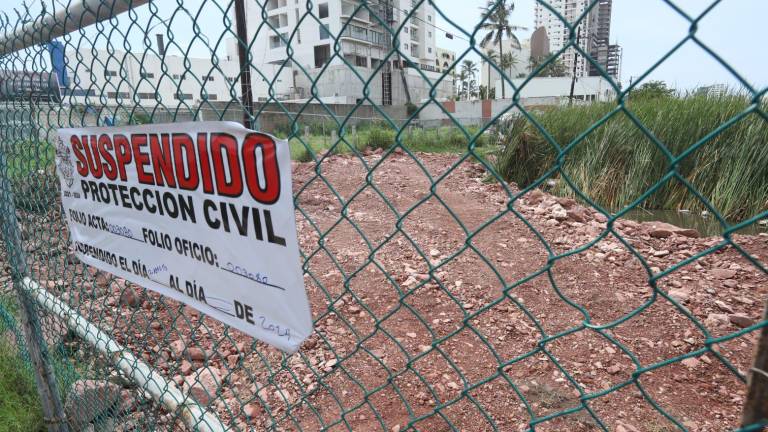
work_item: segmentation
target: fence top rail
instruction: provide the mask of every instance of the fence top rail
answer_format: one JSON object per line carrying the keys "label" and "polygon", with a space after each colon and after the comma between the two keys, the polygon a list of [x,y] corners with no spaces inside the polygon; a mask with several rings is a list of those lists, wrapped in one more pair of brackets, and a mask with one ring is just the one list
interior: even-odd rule
{"label": "fence top rail", "polygon": [[37,19],[25,23],[17,28],[13,33],[4,35],[0,39],[0,55],[6,55],[42,43],[48,42],[56,38],[90,25],[99,22],[109,19],[133,8],[146,4],[150,0],[72,0],[69,5],[53,14],[41,14]]}

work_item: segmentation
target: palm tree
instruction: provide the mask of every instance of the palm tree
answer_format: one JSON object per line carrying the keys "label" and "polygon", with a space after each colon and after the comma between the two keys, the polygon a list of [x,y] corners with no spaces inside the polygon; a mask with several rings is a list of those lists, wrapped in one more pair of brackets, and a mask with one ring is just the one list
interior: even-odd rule
{"label": "palm tree", "polygon": [[[523,28],[509,24],[509,18],[514,9],[514,4],[513,0],[488,0],[488,4],[483,10],[481,29],[488,30],[488,32],[483,38],[480,43],[480,47],[485,47],[491,42],[499,47],[500,58],[504,57],[502,41],[506,38],[511,39],[514,47],[519,48],[520,42],[514,32]],[[505,99],[505,87],[504,80],[502,80],[502,99]]]}
{"label": "palm tree", "polygon": [[458,75],[457,77],[459,84],[460,82],[460,86],[457,90],[457,94],[459,101],[461,98],[461,96],[463,92],[467,85],[467,75],[465,71],[461,70]]}
{"label": "palm tree", "polygon": [[[478,71],[477,64],[471,60],[467,59],[463,61],[462,66],[461,72],[465,74],[466,79],[471,83],[475,80],[475,75]],[[467,99],[469,99],[470,87],[468,85],[466,91],[467,95]]]}
{"label": "palm tree", "polygon": [[[491,64],[498,63],[499,59],[498,55],[495,51],[491,50],[485,54],[486,58],[484,61],[488,64],[488,75],[487,88],[490,89],[491,87],[491,71],[492,69]],[[488,90],[485,97],[490,99],[490,93]]]}
{"label": "palm tree", "polygon": [[[556,58],[541,69],[538,76],[545,77],[563,77],[568,75],[567,68],[560,58]],[[530,68],[532,72],[539,67],[550,58],[546,57],[534,57],[532,56],[530,60]]]}
{"label": "palm tree", "polygon": [[516,56],[512,53],[504,53],[500,61],[500,66],[506,75],[511,78],[511,68],[518,64],[518,60]]}

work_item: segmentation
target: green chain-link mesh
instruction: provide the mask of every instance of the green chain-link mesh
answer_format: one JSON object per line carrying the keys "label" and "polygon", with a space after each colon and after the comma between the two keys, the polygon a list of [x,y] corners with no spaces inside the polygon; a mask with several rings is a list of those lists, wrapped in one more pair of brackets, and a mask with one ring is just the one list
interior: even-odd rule
{"label": "green chain-link mesh", "polygon": [[[59,38],[65,50],[81,52],[68,65],[71,92],[60,102],[43,94],[4,94],[0,107],[0,138],[8,183],[2,197],[14,200],[27,268],[6,270],[23,272],[216,414],[228,430],[642,430],[717,430],[738,428],[757,333],[768,321],[756,317],[766,297],[765,239],[736,236],[768,215],[765,209],[732,226],[684,174],[681,167],[711,142],[747,118],[765,128],[764,89],[754,88],[696,36],[702,18],[717,14],[717,0],[697,16],[690,16],[671,1],[663,2],[690,24],[690,31],[629,87],[623,89],[575,40],[575,29],[597,2],[567,28],[572,32],[568,44],[530,72],[521,85],[507,78],[507,109],[539,132],[555,154],[554,163],[524,189],[503,182],[487,148],[501,135],[492,132],[503,113],[474,128],[464,128],[455,115],[445,110],[446,122],[433,130],[439,142],[459,141],[454,154],[429,154],[416,151],[412,129],[427,106],[442,106],[435,91],[400,119],[378,103],[371,91],[375,73],[363,72],[342,55],[340,34],[331,34],[331,61],[340,60],[364,86],[357,103],[341,116],[312,89],[306,102],[289,104],[277,99],[278,76],[253,67],[252,80],[269,84],[269,97],[248,113],[252,123],[289,138],[295,159],[294,187],[305,277],[317,332],[291,358],[175,302],[90,269],[71,257],[58,199],[51,140],[56,127],[103,125],[105,116],[123,123],[243,119],[239,68],[224,70],[223,45],[236,36],[233,1],[176,1],[169,15],[153,3]],[[74,430],[93,422],[96,430],[175,430],[188,427],[179,414],[159,405],[53,314],[38,305],[37,312],[63,401]],[[676,155],[633,111],[628,93],[684,45],[698,45],[734,76],[747,92],[743,109]],[[612,214],[582,191],[566,169],[568,155],[617,117],[638,130],[666,159],[663,176]],[[585,130],[560,142],[521,101],[519,91],[572,46],[593,64],[618,92],[613,107]],[[656,240],[622,217],[671,182],[680,182],[722,225],[720,238]],[[720,281],[710,278],[718,261],[742,264],[719,270],[740,275],[741,303],[754,317],[741,328],[718,322],[712,304],[693,306],[671,290],[685,287],[715,303]],[[555,199],[537,192],[556,177],[589,211],[594,223],[540,223],[537,201]],[[2,55],[0,68],[5,84],[36,79],[44,90],[52,67],[48,48],[36,46]],[[250,48],[256,35],[266,33],[280,38],[291,61],[302,29],[316,31],[321,22],[316,1],[296,1],[301,25],[286,32],[267,19],[247,22],[252,40],[238,42]],[[125,64],[163,55],[152,43],[153,32],[164,33],[168,52],[181,53],[186,69],[182,77],[165,67],[158,76],[128,79]],[[25,353],[18,323],[19,300],[8,277],[0,292],[0,341]],[[489,60],[479,43],[486,30],[462,29],[429,1],[468,44],[437,81],[418,71],[428,88],[435,89],[471,54]],[[386,141],[382,152],[373,152],[359,145],[356,117],[375,117]],[[167,85],[180,90],[182,79],[193,80],[204,89],[191,100],[138,95]],[[390,40],[404,39],[402,25],[391,29],[377,2],[354,2],[353,15],[366,13],[387,30]],[[2,16],[2,34],[6,37],[42,17],[23,11]],[[228,100],[212,100],[206,90],[207,76],[229,80]],[[314,71],[297,61],[298,74],[316,84],[329,66]],[[200,56],[212,59],[208,74],[192,73],[190,59]],[[266,18],[272,2],[248,1],[259,17]],[[404,58],[396,43],[378,67]],[[321,146],[312,132],[320,124],[327,130]],[[201,19],[222,24],[221,32],[203,27]],[[118,73],[98,80],[91,75],[107,68]],[[720,301],[727,320],[737,307]],[[426,0],[413,0],[410,18]],[[579,239],[579,226],[597,228]],[[187,27],[182,37],[169,29]]]}

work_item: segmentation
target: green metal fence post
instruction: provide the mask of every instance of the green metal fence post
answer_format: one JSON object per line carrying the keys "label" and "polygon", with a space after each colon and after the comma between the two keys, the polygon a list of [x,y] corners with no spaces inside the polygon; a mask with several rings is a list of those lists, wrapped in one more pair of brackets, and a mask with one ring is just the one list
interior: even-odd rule
{"label": "green metal fence post", "polygon": [[2,233],[11,270],[12,282],[20,303],[20,313],[25,344],[28,351],[45,420],[49,432],[68,432],[68,427],[55,376],[34,304],[25,291],[23,285],[23,280],[27,273],[27,263],[18,223],[11,184],[8,178],[8,166],[4,151],[0,151],[0,210],[3,216],[2,221]]}

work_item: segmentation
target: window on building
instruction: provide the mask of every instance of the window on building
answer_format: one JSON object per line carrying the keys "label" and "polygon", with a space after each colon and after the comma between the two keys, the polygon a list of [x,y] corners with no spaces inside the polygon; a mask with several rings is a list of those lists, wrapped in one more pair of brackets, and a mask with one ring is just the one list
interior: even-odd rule
{"label": "window on building", "polygon": [[329,39],[330,37],[329,24],[321,24],[319,28],[319,36],[321,40]]}
{"label": "window on building", "polygon": [[107,97],[111,99],[115,99],[119,96],[121,98],[129,98],[130,94],[127,92],[107,92]]}
{"label": "window on building", "polygon": [[404,44],[404,49],[407,50],[409,49],[409,46],[406,42],[406,44]]}
{"label": "window on building", "polygon": [[92,89],[73,89],[71,92],[71,96],[95,96],[95,91]]}
{"label": "window on building", "polygon": [[139,92],[138,95],[139,99],[145,100],[156,99],[157,95],[156,93],[152,92],[145,93],[143,92]]}
{"label": "window on building", "polygon": [[178,74],[173,74],[172,77],[174,80],[178,80],[180,77],[180,75]]}
{"label": "window on building", "polygon": [[428,37],[431,38],[432,36],[432,32],[430,31],[428,31]]}
{"label": "window on building", "polygon": [[193,95],[189,93],[183,93],[179,92],[174,94],[174,99],[179,100],[189,100],[193,98]]}
{"label": "window on building", "polygon": [[111,77],[117,76],[117,71],[111,70],[106,70],[105,73],[106,76]]}
{"label": "window on building", "polygon": [[143,72],[141,73],[140,74],[141,78],[153,78],[155,77],[154,73],[147,72]]}
{"label": "window on building", "polygon": [[328,3],[318,4],[318,15],[320,19],[326,18],[329,16]]}
{"label": "window on building", "polygon": [[209,75],[209,76],[206,77],[206,81],[211,82],[215,81],[214,80],[214,77]]}
{"label": "window on building", "polygon": [[432,48],[430,47],[428,47],[428,53],[432,53]]}
{"label": "window on building", "polygon": [[431,15],[427,15],[427,19],[429,23],[430,21],[431,23],[432,19]]}
{"label": "window on building", "polygon": [[380,59],[372,58],[371,61],[371,68],[374,69],[378,68],[381,64],[381,60]]}
{"label": "window on building", "polygon": [[272,35],[274,36],[270,36],[270,48],[279,48],[285,46],[285,43],[281,37],[277,35]]}
{"label": "window on building", "polygon": [[315,67],[320,68],[324,66],[330,59],[330,44],[314,46],[314,53]]}
{"label": "window on building", "polygon": [[367,57],[363,56],[357,56],[356,54],[354,61],[355,59],[355,66],[368,68],[368,61]]}
{"label": "window on building", "polygon": [[207,100],[211,100],[213,101],[218,100],[217,94],[208,94],[206,98]]}

